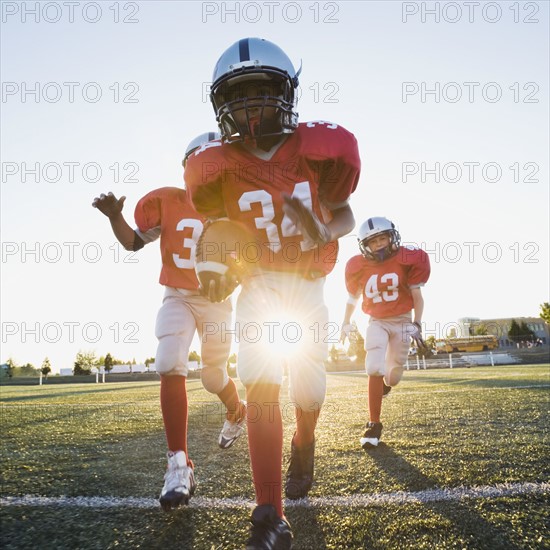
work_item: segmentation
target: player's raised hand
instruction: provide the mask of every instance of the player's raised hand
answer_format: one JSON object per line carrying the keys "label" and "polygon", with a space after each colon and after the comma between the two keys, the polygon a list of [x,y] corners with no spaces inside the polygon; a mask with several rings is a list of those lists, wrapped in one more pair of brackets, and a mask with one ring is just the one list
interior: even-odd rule
{"label": "player's raised hand", "polygon": [[106,195],[102,193],[99,197],[95,197],[92,204],[93,207],[98,209],[106,216],[110,219],[118,215],[122,212],[124,203],[127,197],[121,196],[118,200],[112,192],[110,192]]}

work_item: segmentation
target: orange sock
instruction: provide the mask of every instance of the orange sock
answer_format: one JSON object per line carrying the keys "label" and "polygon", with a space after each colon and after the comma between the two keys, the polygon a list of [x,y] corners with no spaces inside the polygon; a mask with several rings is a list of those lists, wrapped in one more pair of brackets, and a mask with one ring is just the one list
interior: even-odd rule
{"label": "orange sock", "polygon": [[370,419],[371,422],[380,422],[384,384],[384,380],[382,376],[370,376],[368,378],[368,404]]}
{"label": "orange sock", "polygon": [[181,450],[185,452],[189,462],[187,450],[187,433],[188,411],[188,403],[186,389],[186,377],[177,375],[161,375],[160,401],[168,449],[173,452]]}
{"label": "orange sock", "polygon": [[282,450],[283,438],[282,419],[279,401],[280,386],[271,384],[256,384],[247,388],[247,399],[248,403],[247,422],[249,448],[253,479],[256,493],[256,501],[257,505],[270,504],[274,506],[279,517],[283,517],[282,494]]}
{"label": "orange sock", "polygon": [[229,378],[228,382],[221,392],[217,394],[219,398],[224,404],[226,408],[226,417],[228,421],[235,422],[241,420],[247,412],[239,397],[236,386],[232,378]]}

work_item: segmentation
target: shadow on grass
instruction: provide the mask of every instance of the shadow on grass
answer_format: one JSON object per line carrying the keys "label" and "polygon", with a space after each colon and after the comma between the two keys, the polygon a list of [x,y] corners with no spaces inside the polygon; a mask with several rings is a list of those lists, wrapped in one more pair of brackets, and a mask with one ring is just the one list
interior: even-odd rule
{"label": "shadow on grass", "polygon": [[[470,540],[479,542],[478,548],[505,548],[509,550],[519,550],[519,547],[514,544],[503,530],[497,528],[482,517],[466,502],[456,501],[450,507],[448,502],[426,502],[421,505],[429,509],[435,514],[446,518],[457,534]],[[403,490],[413,492],[438,488],[437,483],[387,445],[381,441],[378,447],[367,451],[366,453],[379,469],[389,476],[393,478],[403,486]],[[373,541],[364,539],[365,548],[372,547]]]}
{"label": "shadow on grass", "polygon": [[296,550],[301,549],[307,549],[326,550],[326,540],[318,518],[320,510],[315,507],[286,507],[285,512],[292,529],[294,538],[293,546]]}

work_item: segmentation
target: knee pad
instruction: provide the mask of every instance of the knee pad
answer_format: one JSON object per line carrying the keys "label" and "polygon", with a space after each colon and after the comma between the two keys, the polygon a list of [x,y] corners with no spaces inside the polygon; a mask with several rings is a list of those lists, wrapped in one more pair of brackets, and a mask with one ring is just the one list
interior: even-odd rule
{"label": "knee pad", "polygon": [[205,367],[204,365],[201,371],[201,380],[204,387],[209,393],[216,394],[220,393],[225,387],[228,381],[228,375],[224,364],[223,368]]}
{"label": "knee pad", "polygon": [[188,367],[187,363],[189,350],[185,344],[185,339],[177,335],[169,335],[160,337],[155,360],[155,368],[158,374],[163,375],[173,374],[187,376],[188,374]]}
{"label": "knee pad", "polygon": [[396,386],[400,381],[403,375],[404,370],[402,366],[395,366],[386,368],[386,373],[384,378],[386,385],[391,386]]}

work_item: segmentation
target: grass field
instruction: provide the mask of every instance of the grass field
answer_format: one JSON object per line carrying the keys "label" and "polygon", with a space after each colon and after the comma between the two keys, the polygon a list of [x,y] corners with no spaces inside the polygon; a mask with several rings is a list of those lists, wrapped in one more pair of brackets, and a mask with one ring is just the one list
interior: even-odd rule
{"label": "grass field", "polygon": [[[294,549],[396,549],[415,548],[522,549],[549,548],[550,460],[549,443],[550,365],[525,365],[500,367],[407,372],[403,381],[383,404],[383,444],[366,454],[358,444],[366,420],[367,380],[364,374],[328,375],[327,400],[317,432],[316,481],[308,499],[286,507],[295,537]],[[217,436],[224,418],[219,404],[194,380],[188,383],[190,402],[189,449],[196,466],[198,489],[189,507],[166,514],[156,505],[165,467],[165,443],[158,401],[159,383],[143,382],[95,385],[5,386],[0,388],[2,484],[0,545],[4,548],[53,548],[82,549],[127,548],[232,549],[244,547],[253,494],[245,436],[226,452],[217,447]],[[293,409],[287,401],[284,387],[285,459],[293,429]]]}

